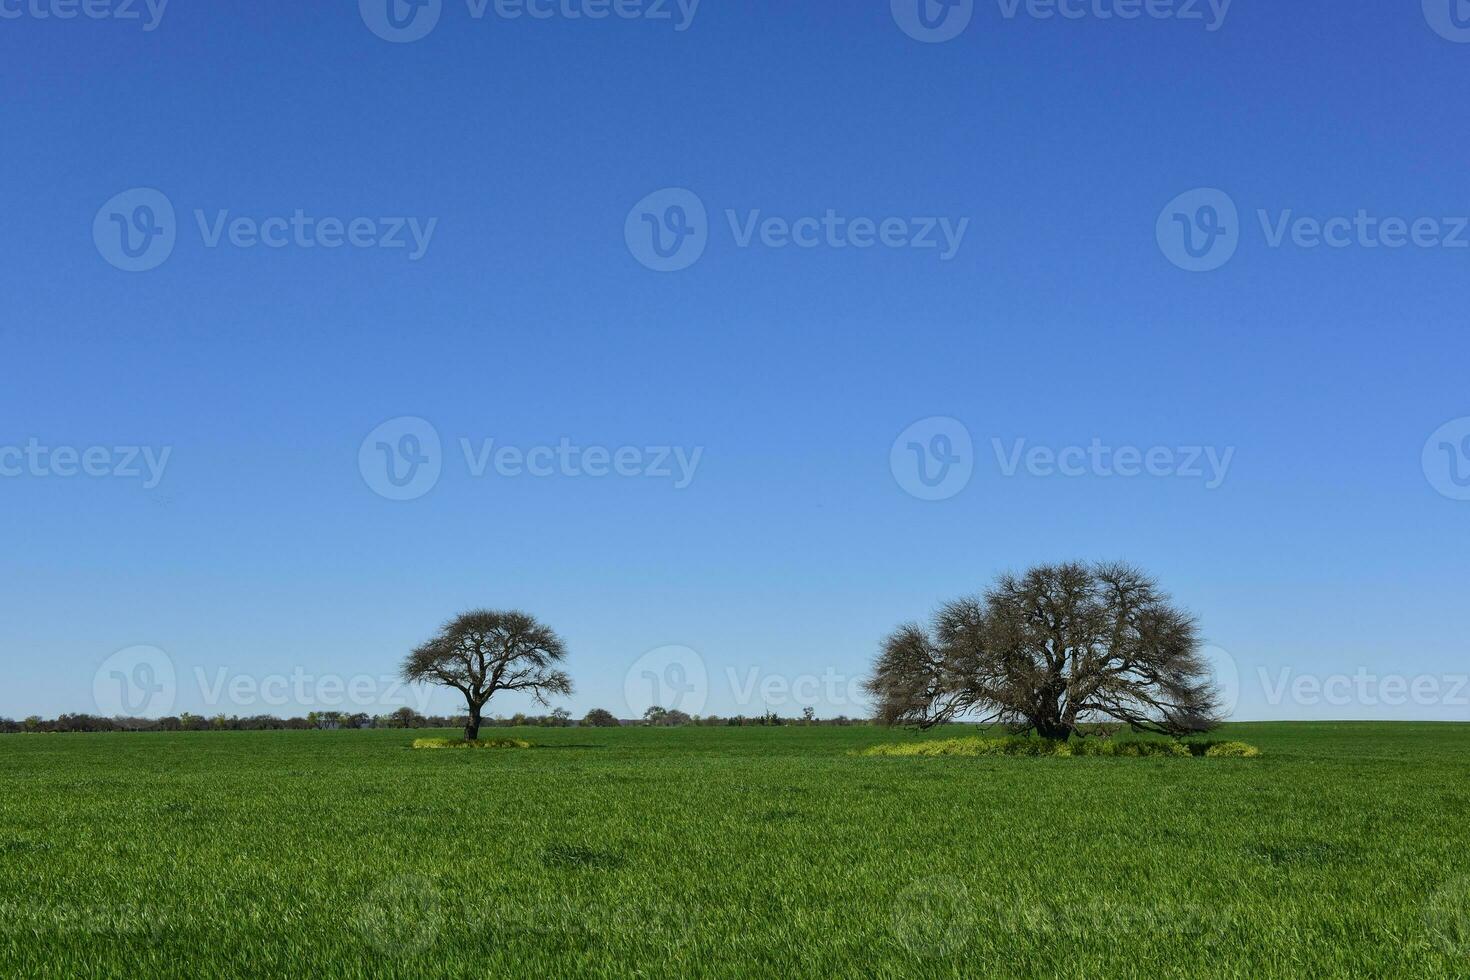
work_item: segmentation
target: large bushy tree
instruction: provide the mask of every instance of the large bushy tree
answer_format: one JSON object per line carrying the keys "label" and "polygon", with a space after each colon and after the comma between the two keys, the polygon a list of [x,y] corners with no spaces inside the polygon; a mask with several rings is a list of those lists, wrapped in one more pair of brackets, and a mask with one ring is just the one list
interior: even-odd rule
{"label": "large bushy tree", "polygon": [[412,651],[403,662],[402,675],[406,681],[444,684],[461,692],[467,701],[468,715],[464,736],[468,741],[478,738],[484,705],[499,691],[517,691],[530,694],[538,703],[549,706],[549,696],[572,694],[572,679],[558,666],[567,656],[561,637],[528,614],[517,611],[481,610],[464,613],[444,624],[435,636]]}
{"label": "large bushy tree", "polygon": [[1194,617],[1176,607],[1151,578],[1132,566],[1116,563],[1070,563],[1035,567],[1023,575],[1004,575],[984,594],[943,604],[926,628],[914,622],[900,626],[886,640],[866,687],[875,701],[880,722],[926,727],[966,717],[1058,739],[1081,733],[1088,723],[1116,722],[1138,730],[1178,735],[1210,729],[1219,723],[1220,705]]}

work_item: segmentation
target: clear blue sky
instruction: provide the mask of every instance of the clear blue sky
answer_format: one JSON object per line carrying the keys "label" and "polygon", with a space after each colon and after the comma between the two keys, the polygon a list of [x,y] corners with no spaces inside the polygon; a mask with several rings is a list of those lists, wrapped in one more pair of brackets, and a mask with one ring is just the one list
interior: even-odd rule
{"label": "clear blue sky", "polygon": [[[0,316],[0,447],[169,447],[163,478],[0,476],[0,715],[94,710],[94,673],[114,651],[142,644],[166,651],[178,673],[174,710],[290,713],[295,706],[202,703],[196,676],[385,675],[446,616],[467,606],[525,607],[564,633],[579,689],[568,708],[624,707],[625,675],[646,651],[673,644],[699,651],[710,679],[706,711],[759,713],[761,699],[736,705],[729,677],[861,676],[885,631],[1012,568],[1063,558],[1128,558],[1157,574],[1243,675],[1238,717],[1470,717],[1470,692],[1429,705],[1268,703],[1258,673],[1456,675],[1470,670],[1464,619],[1470,504],[1438,489],[1420,457],[1436,428],[1470,415],[1469,248],[1272,247],[1256,216],[1470,216],[1465,93],[1470,49],[1431,30],[1419,3],[1235,2],[1216,31],[1197,21],[1009,18],[990,0],[952,41],[925,44],[900,31],[888,3],[702,2],[686,31],[670,20],[473,17],[463,0],[445,0],[436,28],[411,44],[379,39],[354,4],[170,4],[153,31],[136,20],[36,18],[33,0],[5,0],[0,32],[4,316]],[[515,445],[702,448],[694,479],[471,474],[459,439]],[[740,246],[725,214],[820,218],[830,209],[844,217],[969,220],[959,249]],[[1222,485],[1185,477],[1006,474],[991,440],[1030,446],[1234,447]],[[437,218],[427,249],[208,246],[193,214],[288,218]],[[1239,207],[1238,251],[1209,273],[1177,269],[1155,238],[1162,208],[1193,188],[1220,188]],[[441,476],[429,492],[405,502],[375,494],[358,463],[364,438],[385,419],[425,418],[442,439]],[[661,188],[689,188],[709,213],[706,251],[681,271],[648,270],[624,241],[632,207]],[[99,253],[93,222],[114,194],[157,188],[177,211],[174,251],[151,271],[123,272]],[[942,501],[908,494],[889,463],[898,433],[927,417],[957,418],[974,441],[969,482]],[[819,714],[862,713],[861,705],[816,701]]]}

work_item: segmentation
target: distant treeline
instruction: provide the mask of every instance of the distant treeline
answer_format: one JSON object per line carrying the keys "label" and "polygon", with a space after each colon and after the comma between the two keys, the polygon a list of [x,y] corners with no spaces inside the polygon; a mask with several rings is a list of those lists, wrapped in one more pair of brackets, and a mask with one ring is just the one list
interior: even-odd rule
{"label": "distant treeline", "polygon": [[[268,715],[228,716],[221,714],[210,717],[186,713],[154,719],[67,714],[49,720],[34,715],[20,721],[0,717],[0,734],[32,733],[226,731],[370,729],[422,729],[463,728],[466,716],[422,715],[407,707],[389,714],[373,716],[365,713],[313,712],[304,717],[282,718]],[[620,719],[604,709],[594,709],[578,721],[561,708],[546,716],[516,714],[509,717],[485,718],[482,724],[487,727],[504,727],[735,726],[840,725],[869,724],[866,719],[816,719],[809,711],[797,718],[783,718],[773,713],[748,717],[692,716],[681,711],[653,708],[640,719]]]}

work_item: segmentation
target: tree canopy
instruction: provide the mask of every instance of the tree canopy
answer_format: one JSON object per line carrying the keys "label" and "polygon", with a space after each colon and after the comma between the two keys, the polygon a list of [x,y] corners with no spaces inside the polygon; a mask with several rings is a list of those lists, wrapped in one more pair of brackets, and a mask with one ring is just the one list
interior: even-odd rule
{"label": "tree canopy", "polygon": [[567,673],[557,667],[567,657],[564,643],[555,632],[524,612],[480,609],[466,612],[445,623],[432,638],[412,651],[403,662],[402,675],[407,682],[431,682],[454,688],[464,695],[469,711],[464,737],[469,740],[477,739],[484,705],[500,691],[526,692],[542,705],[548,705],[550,696],[572,694],[572,682]]}
{"label": "tree canopy", "polygon": [[1179,735],[1211,728],[1219,723],[1220,705],[1194,617],[1177,608],[1150,577],[1132,566],[1116,563],[1039,565],[1022,575],[1005,574],[985,593],[944,603],[927,626],[905,623],[886,638],[866,687],[876,702],[879,721],[925,727],[967,718],[1059,739],[1082,733],[1087,723],[1120,723],[1137,730]]}

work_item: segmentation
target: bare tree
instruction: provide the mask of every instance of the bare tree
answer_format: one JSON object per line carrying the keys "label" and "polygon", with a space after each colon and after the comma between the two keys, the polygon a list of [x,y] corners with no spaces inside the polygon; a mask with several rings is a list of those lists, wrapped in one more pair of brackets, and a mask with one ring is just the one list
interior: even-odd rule
{"label": "bare tree", "polygon": [[1128,565],[1071,563],[1035,567],[1022,576],[1004,575],[985,594],[942,605],[927,629],[915,623],[903,624],[886,639],[866,688],[876,701],[880,722],[927,727],[962,718],[1007,725],[1017,731],[1034,731],[1047,738],[1065,738],[1085,731],[1081,726],[1112,720],[1139,730],[1178,735],[1212,728],[1219,723],[1220,703],[1193,617],[1178,609],[1148,576]]}
{"label": "bare tree", "polygon": [[403,662],[402,675],[408,683],[429,682],[453,687],[465,696],[468,708],[465,739],[478,739],[483,707],[499,691],[519,691],[529,693],[542,705],[549,705],[548,696],[572,694],[572,679],[556,666],[566,658],[565,647],[559,635],[524,612],[476,610],[461,615],[443,625],[432,639],[413,650]]}

